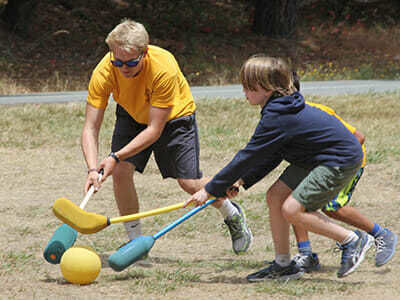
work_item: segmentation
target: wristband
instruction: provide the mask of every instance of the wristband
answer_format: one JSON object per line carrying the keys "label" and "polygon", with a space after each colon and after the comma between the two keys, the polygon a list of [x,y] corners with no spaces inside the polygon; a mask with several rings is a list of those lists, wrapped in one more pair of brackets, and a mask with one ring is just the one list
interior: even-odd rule
{"label": "wristband", "polygon": [[95,168],[91,168],[90,170],[89,168],[87,172],[88,174],[94,171],[98,172],[97,171],[97,169]]}
{"label": "wristband", "polygon": [[117,155],[113,152],[112,152],[107,156],[112,157],[118,164],[120,161],[120,160]]}

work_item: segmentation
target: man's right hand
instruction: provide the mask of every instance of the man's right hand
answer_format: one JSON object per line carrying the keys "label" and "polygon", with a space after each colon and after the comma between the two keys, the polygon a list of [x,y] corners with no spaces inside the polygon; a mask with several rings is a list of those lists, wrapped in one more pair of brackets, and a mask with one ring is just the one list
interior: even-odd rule
{"label": "man's right hand", "polygon": [[85,186],[85,193],[87,193],[92,185],[94,186],[94,191],[95,193],[100,189],[101,185],[101,184],[98,179],[99,179],[99,173],[96,171],[91,171],[93,172],[89,172],[87,178]]}

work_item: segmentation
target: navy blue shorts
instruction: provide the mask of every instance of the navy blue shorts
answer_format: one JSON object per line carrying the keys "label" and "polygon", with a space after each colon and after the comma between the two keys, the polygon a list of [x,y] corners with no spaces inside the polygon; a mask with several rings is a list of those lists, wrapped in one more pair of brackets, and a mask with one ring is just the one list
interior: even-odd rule
{"label": "navy blue shorts", "polygon": [[[198,131],[195,114],[182,117],[169,121],[166,125],[160,137],[154,144],[137,154],[124,160],[133,164],[140,173],[143,173],[152,153],[154,152],[154,157],[163,178],[194,179],[198,179],[202,177],[199,164],[199,144]],[[137,122],[119,105],[117,105],[116,112],[116,121],[112,141],[112,151],[116,152],[126,145],[148,126]]]}

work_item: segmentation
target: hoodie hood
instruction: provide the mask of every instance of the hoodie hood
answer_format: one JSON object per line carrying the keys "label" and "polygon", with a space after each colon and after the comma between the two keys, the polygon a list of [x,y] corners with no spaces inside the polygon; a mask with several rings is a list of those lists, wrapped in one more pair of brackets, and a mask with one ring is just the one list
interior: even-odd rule
{"label": "hoodie hood", "polygon": [[305,107],[305,101],[303,96],[298,92],[296,92],[289,96],[272,95],[265,105],[262,110],[262,114],[269,112],[273,113],[286,114],[297,113]]}

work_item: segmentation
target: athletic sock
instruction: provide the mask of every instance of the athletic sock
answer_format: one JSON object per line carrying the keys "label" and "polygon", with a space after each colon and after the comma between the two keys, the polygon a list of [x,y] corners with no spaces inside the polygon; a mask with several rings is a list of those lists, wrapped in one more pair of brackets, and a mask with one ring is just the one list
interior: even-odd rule
{"label": "athletic sock", "polygon": [[358,236],[354,231],[350,231],[350,232],[346,239],[341,242],[340,244],[343,246],[344,246],[354,241],[357,241],[359,237]]}
{"label": "athletic sock", "polygon": [[370,233],[369,234],[373,236],[375,238],[377,237],[379,233],[381,233],[382,230],[384,230],[381,226],[375,223],[374,222],[374,226]]}
{"label": "athletic sock", "polygon": [[312,255],[312,249],[311,244],[309,240],[300,242],[297,243],[298,249],[300,254],[306,256]]}
{"label": "athletic sock", "polygon": [[239,212],[236,207],[232,204],[230,200],[226,199],[218,210],[219,210],[223,217],[225,219],[239,213]]}
{"label": "athletic sock", "polygon": [[125,228],[128,236],[129,240],[132,240],[136,238],[141,235],[141,225],[140,220],[132,220],[134,221],[129,221],[124,223]]}
{"label": "athletic sock", "polygon": [[290,265],[291,261],[290,256],[290,254],[276,254],[275,258],[275,262],[282,267],[286,267]]}

